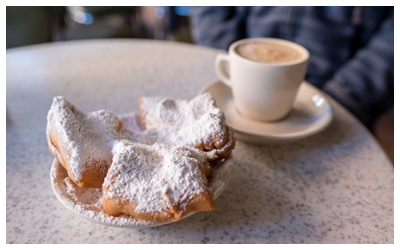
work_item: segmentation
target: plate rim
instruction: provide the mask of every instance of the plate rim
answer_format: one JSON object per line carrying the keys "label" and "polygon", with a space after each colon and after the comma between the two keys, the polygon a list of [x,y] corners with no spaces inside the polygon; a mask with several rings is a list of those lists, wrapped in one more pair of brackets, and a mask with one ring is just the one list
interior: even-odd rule
{"label": "plate rim", "polygon": [[[308,82],[303,80],[301,84],[306,86],[312,89],[317,92],[324,97],[327,105],[323,108],[326,109],[327,116],[323,116],[324,122],[316,128],[309,131],[307,129],[301,132],[296,132],[284,134],[263,134],[255,133],[251,131],[246,131],[235,127],[231,124],[227,124],[233,127],[235,132],[237,132],[246,136],[248,135],[256,137],[265,139],[269,141],[287,141],[296,140],[311,136],[317,134],[323,130],[332,122],[333,118],[333,107],[327,97],[326,94]],[[199,94],[205,93],[208,88],[219,83],[225,84],[220,80],[214,80],[200,89]]]}

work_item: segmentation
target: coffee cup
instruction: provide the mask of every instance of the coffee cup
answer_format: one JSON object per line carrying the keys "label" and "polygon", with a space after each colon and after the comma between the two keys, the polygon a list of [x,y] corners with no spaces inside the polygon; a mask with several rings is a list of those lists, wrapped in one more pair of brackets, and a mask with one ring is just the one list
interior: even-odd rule
{"label": "coffee cup", "polygon": [[[302,46],[292,42],[280,39],[270,38],[250,38],[234,42],[229,48],[229,53],[218,54],[215,61],[215,70],[218,77],[221,81],[231,88],[235,105],[238,112],[244,117],[262,121],[276,121],[285,117],[290,111],[297,94],[299,88],[305,76],[309,58],[309,52]],[[229,73],[225,70],[228,63]]]}

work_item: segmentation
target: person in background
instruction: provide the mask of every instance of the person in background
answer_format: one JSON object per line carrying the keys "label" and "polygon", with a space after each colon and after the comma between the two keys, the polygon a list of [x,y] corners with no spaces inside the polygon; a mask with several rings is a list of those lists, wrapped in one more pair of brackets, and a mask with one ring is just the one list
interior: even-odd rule
{"label": "person in background", "polygon": [[348,109],[370,129],[376,117],[393,106],[394,100],[394,7],[341,7],[193,7],[191,11],[192,35],[197,44],[203,45],[225,50],[236,40],[253,37],[271,37],[285,39],[298,43],[309,50],[310,56],[306,77],[307,81],[322,89]]}

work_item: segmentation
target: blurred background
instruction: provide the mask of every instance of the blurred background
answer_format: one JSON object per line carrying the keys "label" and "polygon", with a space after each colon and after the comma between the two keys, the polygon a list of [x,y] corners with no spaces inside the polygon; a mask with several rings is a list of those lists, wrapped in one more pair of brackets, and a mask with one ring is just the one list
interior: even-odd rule
{"label": "blurred background", "polygon": [[[86,39],[117,38],[133,38],[167,40],[188,43],[193,43],[190,26],[190,7],[184,6],[142,6],[138,7],[132,6],[58,6],[54,7],[30,6],[22,6],[16,7],[6,6],[6,49],[42,43]],[[394,161],[394,110],[393,108],[376,119],[372,131],[390,158]]]}
{"label": "blurred background", "polygon": [[185,6],[143,6],[139,7],[131,6],[60,6],[52,7],[30,6],[18,6],[18,7],[6,6],[6,46],[8,48],[48,42],[87,39],[112,38],[137,38],[180,41],[178,42],[192,43],[190,28],[190,19],[189,14],[190,8]]}

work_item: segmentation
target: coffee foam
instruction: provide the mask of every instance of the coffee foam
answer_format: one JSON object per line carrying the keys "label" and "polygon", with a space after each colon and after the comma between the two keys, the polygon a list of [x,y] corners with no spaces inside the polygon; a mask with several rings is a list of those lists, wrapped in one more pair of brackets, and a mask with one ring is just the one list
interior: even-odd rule
{"label": "coffee foam", "polygon": [[303,57],[303,53],[297,49],[293,47],[280,43],[267,41],[253,41],[238,45],[236,48],[236,52],[241,56],[249,60],[257,62],[274,64],[277,63],[285,63],[294,62],[299,60]]}

